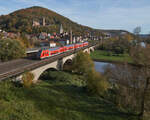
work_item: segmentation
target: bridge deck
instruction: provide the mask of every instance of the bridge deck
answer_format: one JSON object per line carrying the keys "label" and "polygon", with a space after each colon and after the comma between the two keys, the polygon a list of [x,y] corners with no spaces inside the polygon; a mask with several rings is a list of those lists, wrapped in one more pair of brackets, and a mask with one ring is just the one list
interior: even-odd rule
{"label": "bridge deck", "polygon": [[38,61],[27,59],[19,59],[15,60],[3,63],[0,63],[0,75],[7,72],[20,68],[34,63],[37,62],[38,62]]}

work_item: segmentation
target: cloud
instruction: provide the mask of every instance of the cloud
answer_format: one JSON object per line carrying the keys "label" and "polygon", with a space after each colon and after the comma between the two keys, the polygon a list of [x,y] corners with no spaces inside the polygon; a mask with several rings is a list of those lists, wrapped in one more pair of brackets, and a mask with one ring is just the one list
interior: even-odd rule
{"label": "cloud", "polygon": [[11,12],[11,9],[10,9],[6,7],[0,6],[0,15],[3,15],[8,13]]}
{"label": "cloud", "polygon": [[[97,2],[97,6],[93,6],[96,8],[86,9],[84,8],[85,6],[77,8],[73,8],[68,12],[64,13],[72,19],[84,25],[90,26],[99,29],[125,29],[131,31],[137,26],[141,26],[143,29],[143,33],[148,33],[150,30],[150,29],[147,28],[150,28],[150,15],[149,17],[150,6],[145,5],[141,6],[138,5],[133,7],[131,3],[130,6],[130,7],[118,5],[118,3],[114,3],[114,5],[109,7],[103,8],[103,6],[101,8],[101,5],[107,4],[105,2],[103,3]],[[68,11],[67,8],[66,11]],[[97,7],[98,6],[100,7]]]}
{"label": "cloud", "polygon": [[[146,7],[132,8],[114,8],[112,7],[105,11],[101,14],[97,14],[95,17],[95,18],[100,21],[99,22],[95,20],[93,22],[97,23],[98,24],[94,26],[97,27],[103,26],[101,27],[103,28],[107,28],[107,29],[111,27],[114,29],[115,28],[124,28],[129,30],[132,31],[131,28],[133,29],[134,27],[139,26],[143,27],[150,24],[150,20],[149,22],[150,17],[149,15],[150,7]],[[147,31],[149,30],[144,30]]]}

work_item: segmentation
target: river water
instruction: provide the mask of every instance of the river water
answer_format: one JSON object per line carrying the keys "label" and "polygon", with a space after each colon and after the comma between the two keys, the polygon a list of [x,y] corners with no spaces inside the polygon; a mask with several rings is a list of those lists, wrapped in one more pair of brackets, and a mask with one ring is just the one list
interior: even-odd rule
{"label": "river water", "polygon": [[96,71],[99,72],[103,73],[106,66],[111,65],[110,63],[104,62],[98,62],[94,61]]}

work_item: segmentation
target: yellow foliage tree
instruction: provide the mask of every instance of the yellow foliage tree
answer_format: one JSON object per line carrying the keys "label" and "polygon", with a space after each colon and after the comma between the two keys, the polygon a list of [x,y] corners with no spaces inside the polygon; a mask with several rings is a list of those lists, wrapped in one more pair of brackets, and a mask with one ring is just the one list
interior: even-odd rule
{"label": "yellow foliage tree", "polygon": [[31,87],[33,83],[34,76],[31,72],[28,72],[24,73],[22,77],[23,85],[26,89],[27,88]]}
{"label": "yellow foliage tree", "polygon": [[133,40],[134,40],[134,36],[129,34],[125,34],[124,37],[124,39],[128,40],[129,42]]}
{"label": "yellow foliage tree", "polygon": [[79,52],[78,52],[76,56],[73,60],[73,70],[78,73],[83,74],[85,74],[89,72],[87,71],[91,71],[89,70],[94,69],[94,64],[88,53],[85,53],[81,51]]}
{"label": "yellow foliage tree", "polygon": [[105,77],[98,72],[94,71],[90,71],[87,75],[87,85],[88,91],[94,94],[98,94],[99,95],[104,96],[104,93],[108,90],[109,86],[110,86]]}
{"label": "yellow foliage tree", "polygon": [[92,94],[96,94],[101,95],[103,96],[106,91],[108,90],[109,86],[109,84],[104,76],[103,76],[98,72],[95,71],[94,64],[88,53],[83,53],[81,50],[76,56],[73,61],[73,70],[76,72],[84,75],[87,81],[87,87],[88,91],[92,93]]}

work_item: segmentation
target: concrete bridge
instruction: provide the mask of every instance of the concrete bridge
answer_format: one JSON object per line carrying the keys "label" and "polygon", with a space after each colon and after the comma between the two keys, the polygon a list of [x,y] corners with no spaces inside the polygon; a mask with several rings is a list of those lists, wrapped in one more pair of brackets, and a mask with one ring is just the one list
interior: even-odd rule
{"label": "concrete bridge", "polygon": [[[45,71],[50,68],[54,68],[58,70],[62,70],[63,69],[63,65],[69,60],[72,60],[78,51],[83,50],[83,52],[86,52],[90,54],[91,51],[94,51],[94,48],[97,46],[95,45],[90,45],[79,49],[70,51],[54,56],[51,57],[47,59],[41,60],[22,59],[12,61],[3,63],[0,64],[0,80],[4,80],[8,78],[15,77],[16,77],[19,79],[21,79],[22,74],[27,71],[29,71],[34,74],[34,78],[33,82],[36,82],[39,78],[41,74]],[[18,77],[16,76],[20,76]]]}

